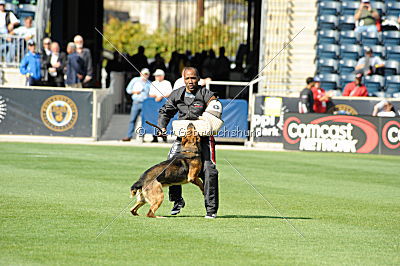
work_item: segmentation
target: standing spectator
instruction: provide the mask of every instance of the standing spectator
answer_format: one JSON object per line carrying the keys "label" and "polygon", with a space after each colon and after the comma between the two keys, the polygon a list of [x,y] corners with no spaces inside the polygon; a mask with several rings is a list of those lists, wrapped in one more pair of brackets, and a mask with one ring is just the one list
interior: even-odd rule
{"label": "standing spectator", "polygon": [[51,54],[51,50],[50,47],[52,42],[50,38],[47,37],[42,40],[43,45],[41,53],[42,67],[42,84],[45,86],[54,86],[50,84],[49,83],[49,78],[48,67]]}
{"label": "standing spectator", "polygon": [[67,60],[67,69],[66,71],[67,79],[65,82],[66,86],[70,88],[82,88],[82,81],[84,78],[86,73],[85,71],[85,67],[84,62],[80,56],[76,53],[76,46],[73,42],[69,42],[67,46],[67,51],[68,55]]}
{"label": "standing spectator", "polygon": [[373,56],[373,52],[371,48],[366,46],[365,51],[365,56],[359,59],[355,68],[355,74],[360,73],[364,75],[379,74],[384,74],[383,72],[385,64],[383,60],[378,56]]}
{"label": "standing spectator", "polygon": [[88,48],[84,48],[84,41],[82,37],[83,36],[77,35],[74,38],[74,42],[76,46],[76,51],[79,56],[83,59],[85,72],[86,73],[82,83],[82,86],[86,88],[91,87],[91,82],[93,79],[93,71],[92,58],[90,50]]}
{"label": "standing spectator", "polygon": [[300,94],[299,109],[299,113],[313,113],[314,98],[313,95],[312,88],[314,85],[314,80],[312,77],[308,77],[306,80],[307,85],[306,86],[301,92]]}
{"label": "standing spectator", "polygon": [[313,111],[316,113],[326,113],[328,104],[331,100],[333,93],[332,91],[328,92],[327,92],[322,88],[321,87],[320,80],[318,77],[314,78],[314,85],[312,88],[314,104],[313,105]]}
{"label": "standing spectator", "polygon": [[215,71],[216,71],[215,76],[215,80],[229,81],[230,69],[230,61],[225,55],[225,47],[220,47],[219,50],[219,56],[216,60],[216,64]]}
{"label": "standing spectator", "polygon": [[36,29],[37,28],[33,27],[33,18],[29,16],[24,18],[24,26],[21,26],[17,28],[10,32],[10,34],[20,36],[24,38],[27,41],[33,38],[36,34]]}
{"label": "standing spectator", "polygon": [[145,49],[143,46],[139,46],[138,48],[138,52],[135,54],[130,58],[133,65],[138,69],[150,68],[149,67],[148,60],[144,53],[145,53]]}
{"label": "standing spectator", "polygon": [[36,45],[35,47],[35,43],[33,40],[29,40],[28,43],[28,52],[24,57],[21,62],[20,67],[20,73],[26,76],[27,80],[27,85],[30,86],[38,86],[42,84],[40,84],[41,74],[41,66],[40,55],[35,51]]}
{"label": "standing spectator", "polygon": [[140,114],[142,109],[143,102],[148,96],[151,83],[148,79],[150,75],[150,71],[146,68],[141,70],[141,77],[135,77],[131,80],[126,89],[127,93],[132,95],[132,104],[130,118],[129,129],[128,127],[127,137],[123,138],[122,141],[129,141],[132,139],[135,128],[136,121]]}
{"label": "standing spectator", "polygon": [[64,69],[66,65],[67,60],[67,56],[64,52],[60,52],[60,48],[58,43],[54,41],[51,45],[51,55],[46,67],[48,69],[49,77],[49,85],[52,86],[60,87],[64,87]]}
{"label": "standing spectator", "polygon": [[216,57],[215,53],[213,49],[210,49],[207,57],[204,61],[202,65],[202,76],[205,77],[209,77],[213,79],[214,79],[214,75],[216,70]]}
{"label": "standing spectator", "polygon": [[165,62],[164,58],[161,57],[160,53],[157,53],[155,56],[155,61],[150,64],[150,72],[153,73],[158,69],[165,71],[167,70],[166,65],[165,67]]}
{"label": "standing spectator", "polygon": [[5,6],[6,2],[4,0],[0,0],[0,35],[2,34],[6,34],[13,31],[14,28],[18,26],[20,22],[15,15],[11,11],[7,11],[5,10]]}
{"label": "standing spectator", "polygon": [[165,73],[162,69],[157,69],[154,73],[153,75],[155,76],[155,81],[152,82],[152,86],[150,87],[149,96],[150,97],[155,98],[155,101],[158,102],[162,100],[163,98],[167,98],[171,93],[172,91],[172,87],[170,82],[164,79],[165,77]]}
{"label": "standing spectator", "polygon": [[349,83],[345,86],[344,91],[342,95],[343,96],[360,97],[364,97],[368,96],[368,91],[365,85],[363,84],[362,83],[362,79],[363,75],[361,73],[357,73],[354,81]]}
{"label": "standing spectator", "polygon": [[388,101],[384,100],[382,100],[382,101],[376,104],[373,111],[372,116],[385,117],[395,117],[396,115],[395,110],[392,103]]}
{"label": "standing spectator", "polygon": [[358,21],[358,24],[355,30],[355,32],[359,33],[364,32],[377,32],[376,22],[379,21],[380,17],[378,11],[372,7],[369,0],[361,0],[361,2],[359,8],[355,13],[354,18],[357,23]]}

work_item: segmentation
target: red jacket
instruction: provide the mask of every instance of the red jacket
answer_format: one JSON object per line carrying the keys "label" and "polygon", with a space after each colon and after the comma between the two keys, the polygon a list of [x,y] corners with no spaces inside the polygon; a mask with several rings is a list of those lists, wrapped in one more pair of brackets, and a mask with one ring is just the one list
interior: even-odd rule
{"label": "red jacket", "polygon": [[314,100],[313,109],[315,113],[325,113],[326,111],[327,103],[326,99],[325,101],[322,101],[319,99],[325,95],[325,90],[322,88],[318,88],[312,87],[313,96]]}
{"label": "red jacket", "polygon": [[349,83],[345,86],[342,96],[350,96],[354,97],[359,96],[357,97],[364,96],[368,96],[368,92],[366,86],[362,84],[360,85],[356,85],[354,81]]}

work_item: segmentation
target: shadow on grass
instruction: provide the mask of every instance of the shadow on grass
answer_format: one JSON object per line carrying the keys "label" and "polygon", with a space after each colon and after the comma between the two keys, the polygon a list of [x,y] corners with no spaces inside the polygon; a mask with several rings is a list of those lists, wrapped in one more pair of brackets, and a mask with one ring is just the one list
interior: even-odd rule
{"label": "shadow on grass", "polygon": [[[283,219],[285,218],[289,220],[310,220],[313,218],[307,217],[287,217],[273,216],[253,215],[220,215],[222,216],[217,216],[217,219]],[[193,215],[179,215],[177,216],[164,216],[167,218],[192,218],[203,217],[205,216]]]}

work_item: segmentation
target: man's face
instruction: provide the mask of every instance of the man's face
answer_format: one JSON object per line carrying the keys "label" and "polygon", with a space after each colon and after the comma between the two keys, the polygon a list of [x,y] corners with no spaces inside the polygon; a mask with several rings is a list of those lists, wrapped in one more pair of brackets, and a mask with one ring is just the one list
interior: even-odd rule
{"label": "man's face", "polygon": [[155,80],[160,81],[160,82],[164,80],[164,76],[162,75],[156,75],[155,78]]}
{"label": "man's face", "polygon": [[143,80],[147,80],[149,78],[149,74],[147,73],[142,73],[141,77]]}
{"label": "man's face", "polygon": [[320,83],[321,82],[317,81],[315,82],[314,83],[314,87],[316,88],[320,88]]}
{"label": "man's face", "polygon": [[31,28],[32,26],[32,20],[30,19],[26,19],[25,22],[25,27],[27,28]]}
{"label": "man's face", "polygon": [[44,49],[50,49],[51,41],[48,39],[44,39],[43,44]]}
{"label": "man's face", "polygon": [[60,49],[58,44],[57,43],[53,43],[52,45],[51,43],[51,52],[54,53],[59,53],[59,51]]}
{"label": "man's face", "polygon": [[0,12],[4,12],[5,10],[5,5],[1,4],[0,7]]}
{"label": "man's face", "polygon": [[197,89],[198,85],[198,83],[199,79],[194,70],[193,70],[190,69],[185,71],[183,76],[185,85],[186,85],[187,90],[191,91],[195,91]]}
{"label": "man's face", "polygon": [[33,53],[35,52],[35,45],[28,45],[28,50]]}
{"label": "man's face", "polygon": [[372,52],[366,52],[366,56],[369,57],[373,56],[372,55]]}

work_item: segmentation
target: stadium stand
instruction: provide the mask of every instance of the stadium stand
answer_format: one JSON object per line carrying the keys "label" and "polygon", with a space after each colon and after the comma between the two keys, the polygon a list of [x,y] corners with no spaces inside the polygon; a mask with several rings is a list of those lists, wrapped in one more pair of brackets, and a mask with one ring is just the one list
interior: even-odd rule
{"label": "stadium stand", "polygon": [[362,50],[360,46],[361,45],[353,44],[346,44],[340,46],[340,58],[343,59],[347,59],[358,60],[362,55]]}
{"label": "stadium stand", "polygon": [[339,73],[344,74],[349,74],[354,72],[355,68],[356,64],[357,66],[357,62],[356,60],[348,59],[343,59],[339,61]]}
{"label": "stadium stand", "polygon": [[385,83],[385,90],[388,97],[392,97],[394,95],[392,94],[400,93],[400,75],[395,75],[397,76],[386,76]]}
{"label": "stadium stand", "polygon": [[384,85],[384,79],[382,76],[378,75],[373,75],[371,76],[365,76],[364,79],[364,83],[366,86],[368,90],[368,92],[370,96],[374,96],[374,93],[381,91]]}
{"label": "stadium stand", "polygon": [[395,60],[400,61],[400,46],[387,46],[385,52],[385,58],[388,60]]}
{"label": "stadium stand", "polygon": [[388,1],[387,6],[387,11],[386,15],[389,16],[399,16],[400,12],[400,3],[395,1]]}
{"label": "stadium stand", "polygon": [[383,43],[385,46],[392,45],[400,45],[400,32],[398,31],[386,31],[388,32],[383,32],[382,36],[383,42]]}
{"label": "stadium stand", "polygon": [[339,36],[338,31],[334,30],[322,30],[318,32],[317,40],[319,44],[335,44],[338,42],[339,38]]}
{"label": "stadium stand", "polygon": [[381,42],[382,37],[380,32],[362,32],[361,35],[361,44],[364,46],[368,46],[380,44]]}
{"label": "stadium stand", "polygon": [[319,59],[318,63],[317,64],[317,73],[336,73],[338,68],[338,63],[336,60],[332,59]]}
{"label": "stadium stand", "polygon": [[395,60],[387,60],[385,63],[385,75],[388,76],[392,75],[396,75],[400,74],[400,66],[399,61]]}
{"label": "stadium stand", "polygon": [[361,36],[353,31],[355,30],[351,30],[347,31],[348,30],[344,31],[340,31],[339,36],[339,44],[355,44],[359,43],[360,37]]}
{"label": "stadium stand", "polygon": [[336,74],[327,73],[323,73],[318,75],[319,78],[321,83],[321,87],[325,89],[327,91],[331,90],[335,90],[338,88],[339,88],[340,79],[338,75]]}

